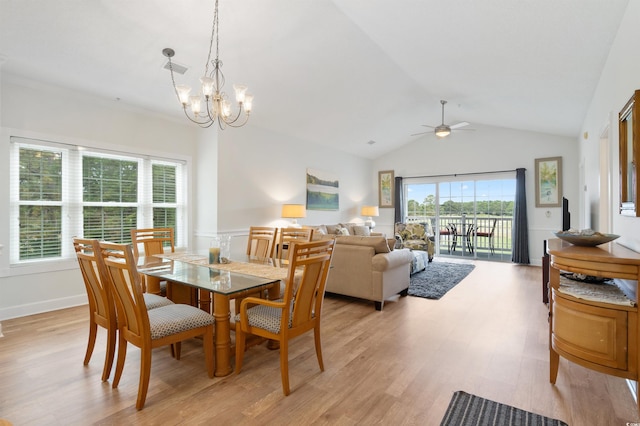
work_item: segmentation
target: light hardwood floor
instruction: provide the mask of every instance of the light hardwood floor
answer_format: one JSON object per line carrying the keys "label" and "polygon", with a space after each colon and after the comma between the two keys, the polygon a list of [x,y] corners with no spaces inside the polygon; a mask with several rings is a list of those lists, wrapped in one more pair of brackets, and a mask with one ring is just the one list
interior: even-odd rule
{"label": "light hardwood floor", "polygon": [[293,393],[286,398],[281,391],[278,353],[259,346],[247,350],[241,374],[209,379],[204,369],[201,341],[184,342],[181,361],[172,359],[167,349],[154,350],[150,385],[145,408],[138,413],[135,408],[139,371],[139,350],[130,346],[123,377],[117,390],[100,381],[106,333],[101,329],[91,363],[86,367],[82,365],[87,337],[87,307],[80,307],[1,322],[5,337],[0,339],[0,416],[18,425],[153,424],[337,424],[344,425],[385,424],[439,425],[454,390],[462,390],[567,422],[571,425],[620,425],[640,419],[625,381],[575,366],[562,358],[556,386],[549,384],[547,307],[541,301],[541,268],[477,261],[475,269],[467,278],[438,301],[408,296],[386,305],[381,313],[374,310],[372,303],[332,296],[326,296],[322,331],[325,373],[318,370],[311,334],[294,340],[290,348],[290,379]]}

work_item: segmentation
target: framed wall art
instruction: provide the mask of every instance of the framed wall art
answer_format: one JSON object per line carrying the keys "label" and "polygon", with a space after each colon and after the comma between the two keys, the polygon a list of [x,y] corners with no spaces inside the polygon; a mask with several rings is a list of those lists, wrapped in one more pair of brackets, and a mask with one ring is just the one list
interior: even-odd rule
{"label": "framed wall art", "polygon": [[536,207],[560,207],[562,204],[562,157],[550,157],[546,158],[535,159],[535,186],[536,194],[535,199]]}
{"label": "framed wall art", "polygon": [[307,200],[307,210],[339,210],[339,181],[337,177],[329,173],[324,172],[312,169],[307,169],[306,178]]}
{"label": "framed wall art", "polygon": [[379,171],[378,175],[379,197],[379,207],[384,208],[394,208],[394,172],[392,169],[387,171]]}

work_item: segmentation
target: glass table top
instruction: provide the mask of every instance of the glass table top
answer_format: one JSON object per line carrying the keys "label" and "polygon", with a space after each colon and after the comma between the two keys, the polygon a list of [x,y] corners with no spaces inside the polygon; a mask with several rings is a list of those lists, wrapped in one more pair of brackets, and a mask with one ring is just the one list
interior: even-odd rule
{"label": "glass table top", "polygon": [[[206,264],[197,264],[176,260],[171,260],[152,257],[141,257],[138,263],[138,271],[144,274],[202,289],[221,294],[230,295],[280,281],[272,278],[267,278],[216,269]],[[256,260],[259,263],[268,263],[268,260]]]}

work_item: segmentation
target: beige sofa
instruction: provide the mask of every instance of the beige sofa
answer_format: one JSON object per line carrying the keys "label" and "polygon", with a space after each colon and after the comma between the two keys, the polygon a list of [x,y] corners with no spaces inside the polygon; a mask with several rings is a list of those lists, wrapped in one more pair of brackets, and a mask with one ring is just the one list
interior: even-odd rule
{"label": "beige sofa", "polygon": [[[389,240],[382,236],[337,236],[330,270],[326,287],[327,292],[374,301],[376,310],[382,310],[384,301],[398,294],[405,296],[408,290],[410,277],[410,268],[413,257],[409,249],[389,249]],[[390,240],[392,248],[394,240]]]}

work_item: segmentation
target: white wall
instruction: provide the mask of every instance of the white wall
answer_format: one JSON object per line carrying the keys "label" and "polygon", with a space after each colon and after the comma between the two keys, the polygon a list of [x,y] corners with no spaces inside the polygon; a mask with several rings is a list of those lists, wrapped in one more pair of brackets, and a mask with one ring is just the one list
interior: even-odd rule
{"label": "white wall", "polygon": [[619,164],[617,115],[636,89],[640,89],[640,58],[637,53],[640,36],[640,2],[630,1],[613,45],[583,124],[584,131],[590,136],[581,142],[581,156],[589,168],[586,197],[590,206],[596,206],[600,197],[598,189],[599,174],[591,171],[599,161],[599,136],[608,125],[609,127],[610,153],[610,168],[611,194],[610,213],[612,220],[611,232],[622,236],[616,241],[636,251],[640,251],[640,218],[621,216],[618,211],[619,201]]}
{"label": "white wall", "polygon": [[[0,319],[9,318],[86,303],[87,299],[76,261],[56,262],[55,271],[49,272],[36,267],[11,268],[9,264],[9,139],[11,135],[110,148],[123,151],[170,156],[176,155],[189,161],[195,154],[199,133],[190,126],[145,113],[114,101],[99,99],[62,89],[25,81],[12,76],[1,75],[0,101],[2,105],[0,145],[0,242],[4,246],[0,259]],[[189,212],[192,223],[193,214]]]}
{"label": "white wall", "polygon": [[287,203],[306,204],[306,169],[310,168],[334,174],[339,180],[339,211],[307,211],[307,217],[297,221],[304,225],[329,224],[341,221],[361,221],[360,208],[363,204],[378,204],[370,160],[330,150],[290,136],[246,125],[241,129],[226,130],[220,134],[219,148],[218,225],[219,231],[238,235],[237,239],[232,239],[232,251],[244,250],[242,234],[246,232],[249,226],[287,226],[289,219],[281,219],[281,205]]}
{"label": "white wall", "polygon": [[[445,139],[438,139],[432,134],[425,135],[406,147],[374,161],[374,170],[394,170],[396,176],[409,177],[488,172],[526,168],[527,211],[529,230],[529,251],[531,264],[540,265],[544,240],[553,237],[552,233],[561,230],[562,207],[552,208],[536,208],[534,196],[535,190],[535,159],[540,158],[561,156],[563,160],[563,193],[570,201],[570,209],[572,213],[572,227],[579,222],[578,199],[578,157],[579,147],[577,141],[571,138],[474,124],[475,132],[455,132]],[[393,229],[394,214],[393,209],[384,209],[377,222],[380,227],[386,229]]]}

